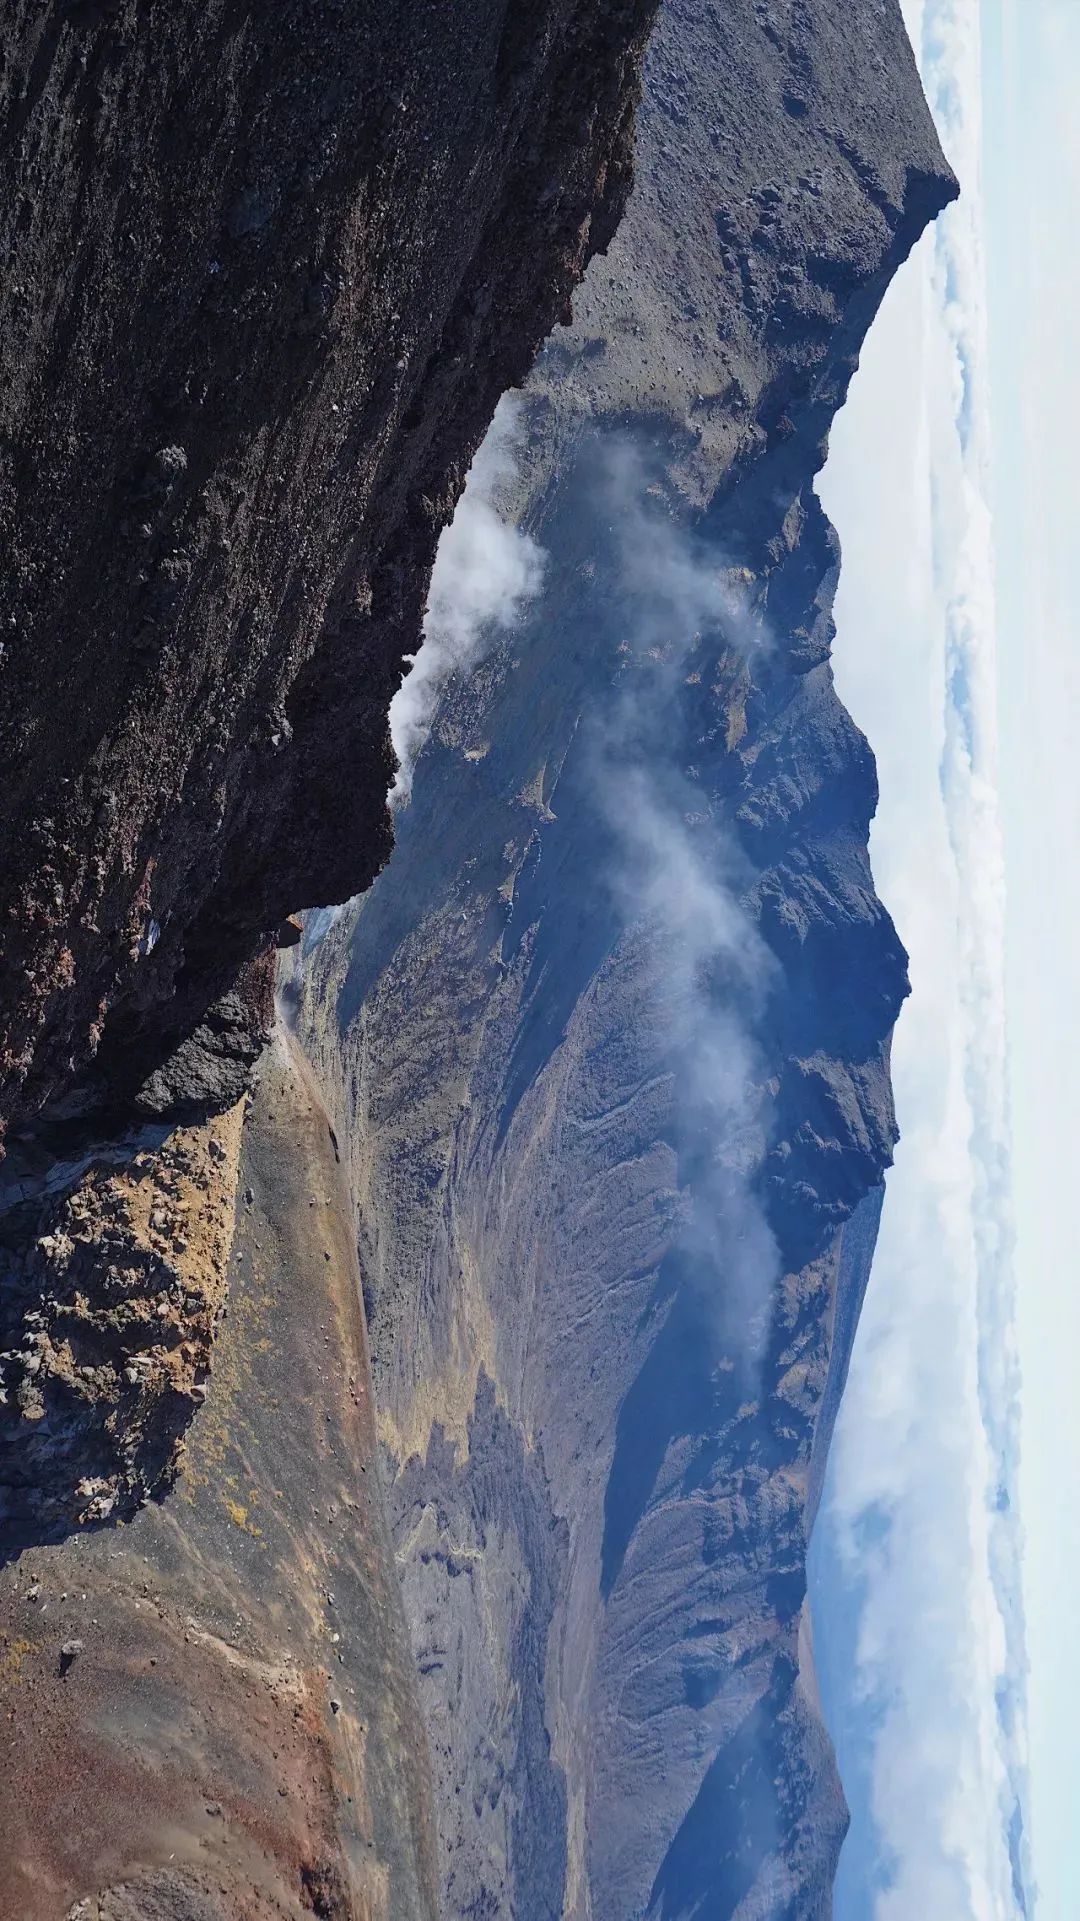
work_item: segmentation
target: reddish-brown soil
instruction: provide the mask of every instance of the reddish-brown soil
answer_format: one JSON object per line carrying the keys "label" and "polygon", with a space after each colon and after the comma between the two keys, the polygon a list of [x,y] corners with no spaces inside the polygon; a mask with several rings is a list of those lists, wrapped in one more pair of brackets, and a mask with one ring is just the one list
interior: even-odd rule
{"label": "reddish-brown soil", "polygon": [[325,1114],[298,1060],[281,1043],[265,1058],[245,1130],[227,1320],[217,1343],[208,1397],[193,1424],[177,1486],[128,1525],[72,1534],[63,1544],[30,1548],[0,1572],[0,1868],[0,1921],[60,1921],[71,1913],[112,1921],[258,1921],[315,1914],[357,1921],[432,1921],[434,1902],[428,1762],[379,1481],[350,1207]]}

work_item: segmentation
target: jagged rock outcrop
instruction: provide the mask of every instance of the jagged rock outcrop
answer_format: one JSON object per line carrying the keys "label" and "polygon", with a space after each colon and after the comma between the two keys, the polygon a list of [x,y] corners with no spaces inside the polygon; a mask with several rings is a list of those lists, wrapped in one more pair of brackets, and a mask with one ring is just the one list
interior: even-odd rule
{"label": "jagged rock outcrop", "polygon": [[0,1553],[60,1535],[77,1526],[130,1518],[146,1498],[167,1486],[192,1415],[205,1399],[213,1346],[224,1308],[243,1113],[239,1102],[226,1116],[166,1132],[151,1128],[92,1149],[72,1164],[54,1160],[0,1186],[0,1253],[5,1269],[0,1301]]}
{"label": "jagged rock outcrop", "polygon": [[[0,25],[0,746],[0,1126],[51,1103],[125,1102],[203,1024],[201,1042],[148,1090],[147,1106],[233,1103],[265,1030],[266,970],[244,971],[290,912],[364,887],[388,853],[386,706],[418,632],[434,544],[501,391],[523,376],[593,248],[609,239],[628,185],[637,68],[651,0],[466,0],[452,7],[290,0],[256,9],[240,0],[52,4],[13,0]],[[237,985],[248,1037],[229,1020],[206,1011]]]}
{"label": "jagged rock outcrop", "polygon": [[668,0],[650,50],[634,194],[624,225],[525,389],[519,469],[501,502],[548,552],[543,594],[469,679],[447,684],[388,871],[315,950],[300,1028],[329,1081],[352,1162],[380,1423],[402,1579],[435,1755],[446,1915],[606,1921],[825,1917],[847,1813],[816,1699],[805,1597],[805,1549],[869,1265],[894,1127],[888,1072],[889,1035],[906,987],[906,959],[872,886],[866,841],[877,792],[870,750],[837,700],[829,665],[838,546],[812,490],[830,424],[883,291],[919,234],[956,189],[938,148],[895,0],[852,9],[844,0]]}

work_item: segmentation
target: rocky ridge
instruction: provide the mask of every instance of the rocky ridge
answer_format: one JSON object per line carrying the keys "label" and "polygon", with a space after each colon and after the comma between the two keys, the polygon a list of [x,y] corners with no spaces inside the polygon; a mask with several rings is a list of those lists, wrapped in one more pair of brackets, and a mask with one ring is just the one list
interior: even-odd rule
{"label": "rocky ridge", "polygon": [[402,1580],[436,1764],[444,1910],[455,1917],[824,1917],[847,1813],[816,1699],[805,1597],[805,1550],[870,1261],[893,1128],[888,1039],[906,987],[906,959],[873,887],[865,848],[877,793],[871,752],[837,700],[828,663],[839,547],[812,490],[829,429],[883,291],[925,225],[957,191],[936,142],[896,5],[669,3],[650,47],[633,198],[622,228],[524,390],[519,465],[501,504],[547,551],[544,592],[472,675],[447,684],[388,871],[315,950],[300,1030],[331,1087],[339,1137],[349,1143],[380,1423]]}

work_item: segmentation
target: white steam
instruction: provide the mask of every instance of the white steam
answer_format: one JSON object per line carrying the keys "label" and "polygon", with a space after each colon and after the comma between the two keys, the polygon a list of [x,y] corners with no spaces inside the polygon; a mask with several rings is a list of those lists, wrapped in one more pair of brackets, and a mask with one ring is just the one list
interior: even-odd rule
{"label": "white steam", "polygon": [[621,854],[616,883],[624,912],[647,927],[653,961],[657,1017],[674,1075],[677,1129],[692,1195],[679,1240],[698,1286],[708,1291],[711,1321],[728,1356],[753,1370],[764,1352],[779,1265],[777,1249],[753,1185],[764,1151],[762,1072],[752,1024],[775,964],[723,870],[724,840],[695,823],[692,792],[673,797],[671,783],[640,764],[609,776],[605,798],[617,825]]}
{"label": "white steam", "polygon": [[618,848],[612,881],[623,919],[641,926],[649,942],[657,1023],[673,1073],[676,1128],[689,1205],[679,1242],[696,1285],[707,1293],[711,1322],[725,1351],[743,1367],[756,1368],[766,1341],[779,1263],[777,1249],[754,1185],[765,1151],[763,1077],[755,1029],[775,962],[739,898],[737,852],[706,787],[687,766],[695,751],[679,715],[679,691],[694,673],[700,647],[721,644],[745,656],[764,646],[763,625],[747,605],[741,577],[691,532],[678,526],[659,508],[646,511],[647,477],[633,450],[622,446],[608,460],[608,483],[626,598],[623,650],[630,660],[603,737],[598,776],[603,806]]}
{"label": "white steam", "polygon": [[528,601],[540,591],[545,555],[535,541],[501,516],[496,503],[501,490],[514,475],[520,442],[520,406],[513,396],[502,399],[487,435],[476,456],[452,522],[441,536],[431,583],[422,644],[389,709],[390,734],[400,767],[390,795],[391,805],[401,805],[409,799],[416,760],[430,732],[441,693],[452,674],[467,671],[482,655],[497,633],[514,627]]}

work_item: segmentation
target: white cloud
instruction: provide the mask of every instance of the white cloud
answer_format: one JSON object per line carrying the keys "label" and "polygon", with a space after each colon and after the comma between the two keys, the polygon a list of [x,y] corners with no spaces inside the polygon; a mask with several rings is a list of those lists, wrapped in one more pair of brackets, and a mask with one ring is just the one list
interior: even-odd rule
{"label": "white cloud", "polygon": [[994,467],[1000,524],[1002,794],[1008,868],[1007,960],[1017,1233],[1018,1323],[1024,1377],[1021,1488],[1025,1526],[1024,1575],[1029,1654],[1032,1833],[1041,1911],[1052,1921],[1080,1914],[1080,1852],[1076,1838],[1076,1730],[1080,1696],[1080,1649],[1075,1630],[1076,1571],[1080,1564],[1080,1508],[1065,1495],[1069,1464],[1080,1455],[1080,1413],[1075,1376],[1080,1317],[1075,1278],[1080,1265],[1080,1215],[1075,1205],[1074,1090],[1080,1077],[1080,1029],[1074,1016],[1080,945],[1080,880],[1074,855],[1080,832],[1076,742],[1080,729],[1080,666],[1075,536],[1080,388],[1076,370],[1075,323],[1080,282],[1074,222],[1080,198],[1080,137],[1075,110],[1075,77],[1080,59],[1080,11],[1071,0],[984,0],[992,138],[985,144],[994,382]]}
{"label": "white cloud", "polygon": [[619,552],[621,644],[627,665],[602,727],[595,774],[617,850],[610,882],[626,922],[643,928],[651,942],[656,1024],[672,1074],[676,1128],[694,1164],[682,1172],[692,1196],[679,1236],[689,1275],[705,1294],[718,1343],[749,1384],[766,1342],[780,1257],[753,1185],[765,1150],[763,1073],[755,1031],[776,963],[739,899],[739,863],[735,846],[719,830],[706,794],[682,770],[690,745],[678,721],[678,694],[702,635],[711,634],[744,655],[762,650],[768,639],[719,552],[670,519],[649,488],[647,470],[629,441],[608,448],[604,483]]}
{"label": "white cloud", "polygon": [[695,795],[673,791],[669,768],[657,779],[657,761],[620,766],[609,753],[602,775],[606,802],[619,839],[620,857],[614,883],[627,919],[643,923],[654,945],[657,1015],[674,1078],[677,1127],[694,1144],[693,1203],[681,1233],[681,1245],[707,1298],[721,1347],[751,1381],[764,1351],[779,1265],[776,1244],[752,1185],[764,1150],[762,1071],[752,1026],[774,963],[724,871],[724,846],[711,822],[704,838],[692,826]]}
{"label": "white cloud", "polygon": [[[979,17],[970,0],[930,0],[909,12],[922,29],[927,92],[965,190],[890,295],[835,437],[821,491],[845,544],[838,609],[837,683],[878,754],[882,800],[871,844],[876,880],[910,953],[913,996],[899,1023],[893,1061],[901,1135],[870,1289],[838,1429],[822,1526],[826,1548],[859,1603],[843,1761],[863,1778],[872,1833],[853,1832],[841,1871],[837,1914],[870,1921],[1011,1921],[1020,1912],[1009,1830],[1026,1797],[1025,1672],[1016,1506],[1019,1384],[1016,1354],[1004,982],[1004,875],[997,792],[996,655],[993,532],[990,516],[987,317],[981,223]],[[828,1608],[830,1575],[818,1555],[820,1607]]]}
{"label": "white cloud", "polygon": [[390,707],[389,722],[399,770],[390,798],[401,805],[410,795],[416,759],[428,737],[442,690],[453,673],[469,671],[499,630],[511,629],[542,584],[544,556],[537,543],[502,516],[497,505],[499,492],[512,476],[519,448],[519,401],[509,395],[502,400],[473,465],[453,519],[441,536],[430,588],[422,644]]}

